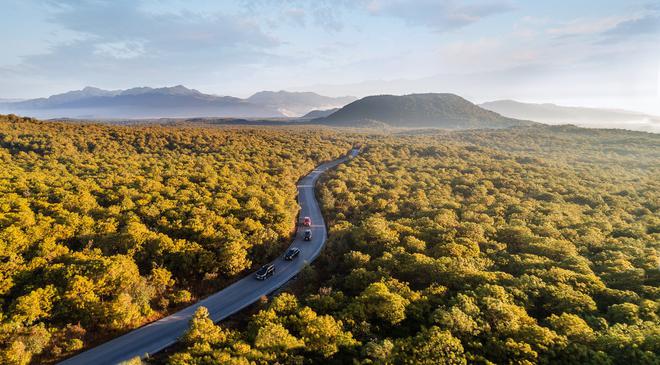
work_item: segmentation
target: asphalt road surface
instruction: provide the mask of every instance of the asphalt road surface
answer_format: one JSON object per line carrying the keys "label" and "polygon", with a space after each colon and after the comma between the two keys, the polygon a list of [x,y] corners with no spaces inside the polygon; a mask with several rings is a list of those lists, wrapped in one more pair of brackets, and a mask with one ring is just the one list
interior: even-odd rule
{"label": "asphalt road surface", "polygon": [[212,321],[217,322],[237,312],[255,302],[261,297],[276,290],[292,278],[308,263],[314,260],[319,254],[326,241],[327,233],[323,217],[314,190],[315,184],[321,174],[357,155],[360,150],[352,149],[347,156],[322,164],[298,182],[298,201],[301,208],[300,217],[311,216],[313,237],[311,241],[303,241],[302,232],[308,227],[299,227],[295,238],[290,247],[298,247],[301,251],[298,257],[291,261],[285,261],[281,256],[273,262],[276,274],[263,281],[255,279],[255,272],[250,274],[226,288],[182,310],[68,359],[60,363],[67,365],[89,365],[116,364],[133,358],[137,356],[144,357],[149,354],[153,354],[175,343],[188,327],[189,320],[199,306],[207,306]]}

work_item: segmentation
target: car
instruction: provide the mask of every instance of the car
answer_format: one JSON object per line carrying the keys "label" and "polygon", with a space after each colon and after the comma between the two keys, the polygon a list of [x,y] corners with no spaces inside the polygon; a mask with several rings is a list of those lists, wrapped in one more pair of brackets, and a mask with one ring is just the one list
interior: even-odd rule
{"label": "car", "polygon": [[260,280],[264,280],[268,278],[274,274],[275,270],[275,268],[273,264],[267,264],[263,266],[256,272],[256,279]]}
{"label": "car", "polygon": [[290,261],[297,257],[299,255],[300,251],[300,249],[295,247],[291,248],[286,252],[286,253],[284,257],[285,260]]}
{"label": "car", "polygon": [[305,218],[304,216],[303,222],[303,226],[310,226],[312,225],[311,218],[306,216]]}
{"label": "car", "polygon": [[312,231],[309,229],[308,229],[303,232],[303,237],[304,241],[311,241],[312,237]]}

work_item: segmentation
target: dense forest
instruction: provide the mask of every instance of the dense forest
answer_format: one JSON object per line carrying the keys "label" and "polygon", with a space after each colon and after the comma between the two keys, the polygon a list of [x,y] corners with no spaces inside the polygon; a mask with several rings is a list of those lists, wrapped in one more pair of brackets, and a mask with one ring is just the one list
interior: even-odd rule
{"label": "dense forest", "polygon": [[324,177],[319,190],[330,229],[330,238],[321,257],[303,272],[289,290],[257,305],[254,313],[242,322],[214,325],[202,307],[195,316],[178,349],[157,361],[177,365],[272,363],[367,364],[519,364],[550,363],[583,364],[660,364],[660,135],[559,126],[521,128],[495,131],[431,132],[371,137],[361,155]]}
{"label": "dense forest", "polygon": [[365,144],[361,155],[323,176],[318,191],[330,231],[328,243],[321,256],[280,293],[264,300],[230,321],[214,325],[203,307],[197,312],[179,346],[147,362],[179,365],[272,363],[439,364],[531,364],[535,363],[658,364],[660,355],[660,135],[560,126],[450,132],[431,131],[362,135],[320,128],[258,128],[191,125],[125,127],[44,122],[13,116],[0,116],[0,364],[50,363],[168,313],[222,287],[259,264],[279,255],[289,242],[298,208],[295,201],[295,182],[317,164],[345,153],[356,140]]}
{"label": "dense forest", "polygon": [[50,362],[145,323],[227,284],[245,271],[279,254],[289,242],[298,210],[295,182],[319,163],[345,153],[351,145],[345,135],[319,129],[261,129],[188,126],[151,126],[119,127],[42,122],[10,115],[0,117],[0,364],[20,364]]}

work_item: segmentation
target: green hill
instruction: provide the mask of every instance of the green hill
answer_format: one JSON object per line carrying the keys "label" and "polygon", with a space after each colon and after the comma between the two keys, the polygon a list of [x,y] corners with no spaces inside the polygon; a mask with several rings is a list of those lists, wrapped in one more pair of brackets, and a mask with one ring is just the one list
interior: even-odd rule
{"label": "green hill", "polygon": [[378,125],[382,123],[392,127],[426,127],[452,129],[504,128],[537,124],[533,122],[504,117],[494,112],[483,109],[457,95],[444,93],[429,93],[427,94],[413,94],[401,96],[389,95],[380,95],[366,97],[349,104],[325,118],[318,118],[317,122],[328,125],[360,127]]}

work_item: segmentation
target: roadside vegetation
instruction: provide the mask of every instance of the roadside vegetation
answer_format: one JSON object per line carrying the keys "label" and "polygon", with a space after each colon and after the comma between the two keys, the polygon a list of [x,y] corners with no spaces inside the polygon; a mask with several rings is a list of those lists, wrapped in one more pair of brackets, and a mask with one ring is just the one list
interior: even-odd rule
{"label": "roadside vegetation", "polygon": [[310,128],[305,130],[203,127],[199,126],[150,126],[120,127],[41,122],[9,115],[0,117],[0,364],[20,364],[49,362],[141,325],[223,286],[251,268],[280,253],[290,238],[298,208],[295,200],[297,180],[319,163],[345,153],[351,146],[347,138],[330,131]]}
{"label": "roadside vegetation", "polygon": [[434,132],[373,137],[361,155],[321,179],[320,194],[331,235],[322,256],[301,274],[289,293],[280,294],[261,306],[244,326],[213,325],[200,310],[180,349],[163,361],[173,365],[234,363],[405,364],[524,364],[547,363],[588,364],[658,364],[660,349],[660,136],[622,131],[589,130],[564,126],[523,128],[497,131]]}

